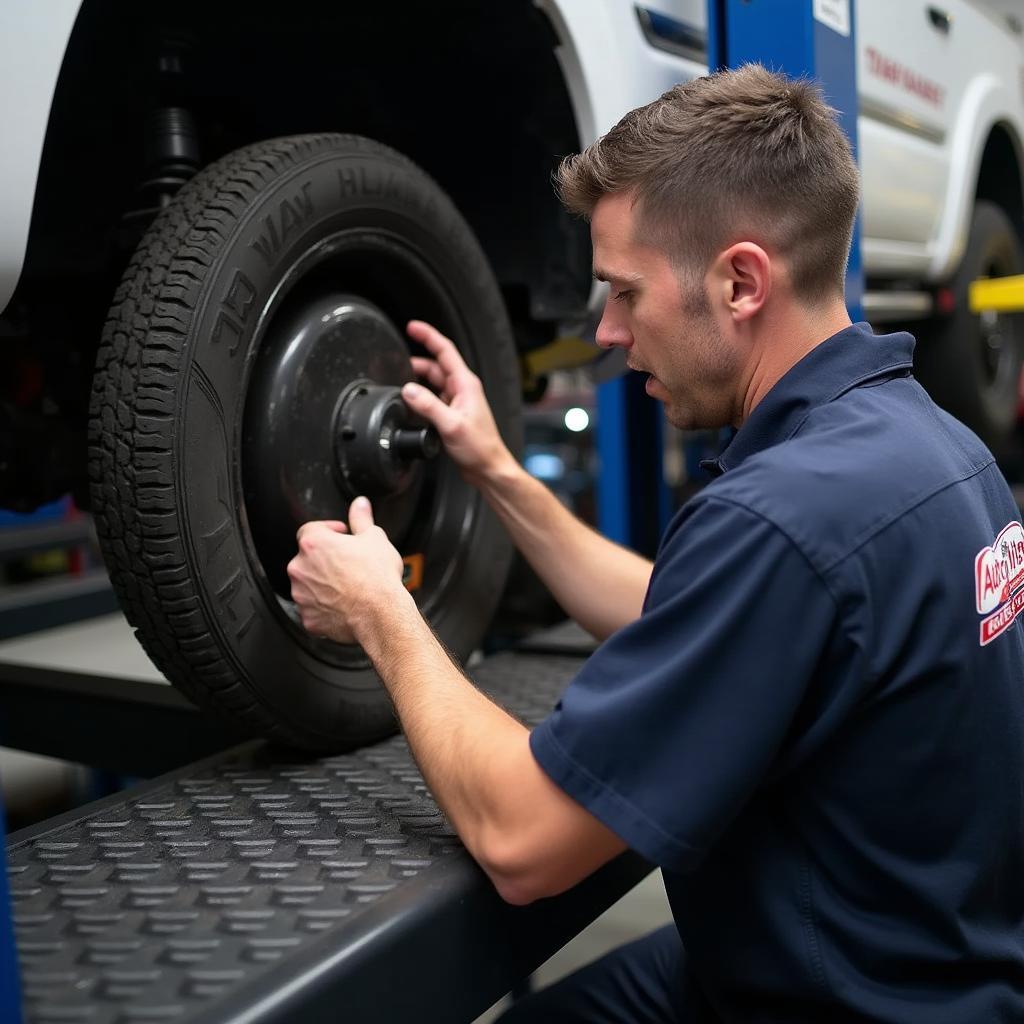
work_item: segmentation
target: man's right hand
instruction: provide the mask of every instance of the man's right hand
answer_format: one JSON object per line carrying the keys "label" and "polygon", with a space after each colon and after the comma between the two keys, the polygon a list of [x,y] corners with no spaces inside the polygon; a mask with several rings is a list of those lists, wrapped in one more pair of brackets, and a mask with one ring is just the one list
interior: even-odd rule
{"label": "man's right hand", "polygon": [[415,320],[406,325],[410,338],[422,344],[433,358],[412,357],[413,371],[431,387],[409,383],[402,388],[402,396],[409,408],[432,424],[438,432],[449,455],[461,469],[466,479],[479,486],[516,462],[502,440],[478,377],[467,366],[453,342],[428,323]]}
{"label": "man's right hand", "polygon": [[423,345],[432,358],[412,357],[413,370],[427,386],[408,384],[401,390],[408,407],[435,426],[448,452],[467,480],[478,487],[518,548],[566,612],[599,640],[639,617],[652,570],[650,562],[604,538],[575,518],[548,489],[520,467],[501,439],[478,377],[468,368],[452,342],[426,322],[412,321],[407,326],[409,337]]}

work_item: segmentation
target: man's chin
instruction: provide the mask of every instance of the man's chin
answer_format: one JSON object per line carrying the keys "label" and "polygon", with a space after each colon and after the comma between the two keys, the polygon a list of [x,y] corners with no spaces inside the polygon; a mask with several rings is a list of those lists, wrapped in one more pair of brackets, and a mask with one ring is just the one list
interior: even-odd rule
{"label": "man's chin", "polygon": [[682,418],[670,415],[666,415],[667,422],[674,428],[682,432],[686,432],[695,431],[700,429],[693,420],[692,418]]}
{"label": "man's chin", "polygon": [[668,399],[663,403],[664,407],[665,417],[670,425],[682,431],[700,429],[695,422],[697,418],[692,409],[682,407]]}
{"label": "man's chin", "polygon": [[665,417],[670,425],[681,431],[698,431],[719,429],[722,424],[713,421],[717,418],[669,399],[663,403],[665,412]]}
{"label": "man's chin", "polygon": [[718,418],[700,410],[680,399],[673,397],[663,383],[655,377],[649,376],[644,385],[648,395],[663,405],[665,417],[669,424],[682,431],[717,429],[721,424],[713,421]]}

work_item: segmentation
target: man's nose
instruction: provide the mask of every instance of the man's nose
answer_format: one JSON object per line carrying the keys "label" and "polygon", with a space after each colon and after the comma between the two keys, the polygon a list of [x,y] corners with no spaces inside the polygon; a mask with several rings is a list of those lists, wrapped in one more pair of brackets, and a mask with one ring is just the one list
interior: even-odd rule
{"label": "man's nose", "polygon": [[608,349],[616,347],[628,348],[632,343],[632,337],[627,327],[615,316],[614,312],[610,307],[610,300],[606,304],[595,334],[595,340],[599,347]]}

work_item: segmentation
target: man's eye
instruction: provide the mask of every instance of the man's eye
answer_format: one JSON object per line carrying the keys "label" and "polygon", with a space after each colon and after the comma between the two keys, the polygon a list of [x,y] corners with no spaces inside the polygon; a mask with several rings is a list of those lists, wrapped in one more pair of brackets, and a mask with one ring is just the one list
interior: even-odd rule
{"label": "man's eye", "polygon": [[619,302],[623,301],[632,295],[632,290],[623,290],[612,295],[612,301]]}

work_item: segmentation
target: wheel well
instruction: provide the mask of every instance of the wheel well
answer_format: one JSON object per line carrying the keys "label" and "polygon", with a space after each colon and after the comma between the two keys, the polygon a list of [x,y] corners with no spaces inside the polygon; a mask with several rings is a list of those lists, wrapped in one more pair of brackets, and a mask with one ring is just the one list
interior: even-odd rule
{"label": "wheel well", "polygon": [[[405,153],[428,171],[454,199],[488,254],[523,346],[551,337],[554,322],[583,314],[590,286],[589,239],[584,226],[563,213],[549,180],[559,158],[580,146],[571,105],[554,53],[555,38],[544,15],[528,0],[483,5],[473,0],[398,0],[388,5],[386,21],[374,5],[324,4],[318,0],[217,0],[181,0],[174,4],[139,4],[131,0],[84,0],[63,64],[44,146],[23,281],[23,300],[37,281],[61,279],[105,284],[92,315],[103,311],[144,224],[124,217],[139,205],[138,190],[147,173],[143,124],[152,110],[170,105],[188,108],[196,120],[202,165],[253,140],[312,131],[342,131],[368,135]],[[168,68],[168,44],[181,66]]]}
{"label": "wheel well", "polygon": [[1020,238],[1024,243],[1024,191],[1022,187],[1022,167],[1024,163],[1024,150],[1019,139],[1007,125],[998,124],[992,129],[983,152],[975,198],[994,202],[1007,212]]}

